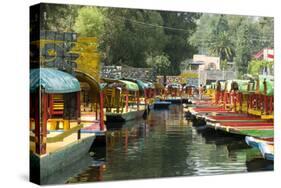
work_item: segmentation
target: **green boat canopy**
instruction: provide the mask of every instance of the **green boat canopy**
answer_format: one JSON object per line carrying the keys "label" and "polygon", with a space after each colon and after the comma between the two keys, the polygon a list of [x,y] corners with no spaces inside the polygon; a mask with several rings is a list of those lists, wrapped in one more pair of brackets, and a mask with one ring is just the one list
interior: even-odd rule
{"label": "green boat canopy", "polygon": [[78,80],[76,78],[69,74],[55,69],[47,68],[39,68],[35,69],[30,70],[30,91],[33,92],[39,87],[43,87],[46,93],[68,93],[80,91],[80,84]]}
{"label": "green boat canopy", "polygon": [[127,90],[132,91],[139,91],[139,88],[137,84],[133,82],[125,80],[120,80],[120,82],[124,83],[126,87]]}
{"label": "green boat canopy", "polygon": [[117,86],[122,87],[126,87],[124,88],[130,91],[139,91],[139,88],[137,84],[133,82],[125,80],[108,79],[104,79],[106,78],[102,79],[104,82],[105,83],[101,83],[100,86],[103,89],[107,87],[107,86],[112,87],[112,86],[115,87]]}
{"label": "green boat canopy", "polygon": [[230,92],[232,88],[232,84],[235,83],[237,83],[239,92],[245,93],[248,92],[248,88],[249,80],[228,80],[226,84],[226,91]]}
{"label": "green boat canopy", "polygon": [[144,92],[146,88],[149,88],[149,85],[146,83],[140,80],[136,79],[126,78],[122,78],[121,80],[132,82],[136,84],[137,84],[138,87],[141,95],[144,95]]}

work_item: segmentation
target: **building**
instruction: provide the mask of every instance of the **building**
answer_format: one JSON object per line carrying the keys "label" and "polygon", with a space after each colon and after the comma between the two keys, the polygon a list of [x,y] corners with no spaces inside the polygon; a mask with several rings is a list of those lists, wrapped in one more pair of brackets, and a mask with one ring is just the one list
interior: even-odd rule
{"label": "building", "polygon": [[265,48],[261,50],[253,56],[255,57],[253,58],[257,59],[269,61],[274,61],[274,49],[269,48]]}
{"label": "building", "polygon": [[201,55],[195,54],[193,57],[193,62],[194,64],[198,63],[198,69],[199,71],[206,70],[220,70],[220,57],[215,57],[211,56]]}

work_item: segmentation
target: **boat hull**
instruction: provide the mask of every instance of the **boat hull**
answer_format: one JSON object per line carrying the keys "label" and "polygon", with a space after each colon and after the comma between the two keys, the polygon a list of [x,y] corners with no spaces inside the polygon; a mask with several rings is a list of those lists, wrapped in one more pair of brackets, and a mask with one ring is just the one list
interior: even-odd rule
{"label": "boat hull", "polygon": [[157,102],[156,101],[153,105],[153,108],[156,109],[169,109],[169,107],[171,104],[171,102],[161,101]]}
{"label": "boat hull", "polygon": [[140,110],[138,111],[133,111],[125,113],[106,113],[106,121],[109,122],[122,122],[129,121],[135,119],[137,119],[143,117],[144,111],[146,110]]}

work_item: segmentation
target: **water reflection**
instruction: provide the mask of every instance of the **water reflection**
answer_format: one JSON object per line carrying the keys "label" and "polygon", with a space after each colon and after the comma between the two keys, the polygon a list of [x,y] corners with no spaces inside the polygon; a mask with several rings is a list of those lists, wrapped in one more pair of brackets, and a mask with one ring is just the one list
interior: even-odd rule
{"label": "water reflection", "polygon": [[197,129],[192,127],[191,123],[185,120],[183,113],[182,106],[172,105],[169,110],[155,111],[152,110],[146,120],[141,119],[134,121],[130,121],[123,124],[112,124],[107,134],[107,148],[103,155],[99,155],[100,152],[96,151],[93,160],[93,164],[76,175],[68,179],[66,183],[99,181],[114,180],[119,180],[160,177],[182,176],[205,175],[236,173],[251,171],[273,170],[273,164],[266,161],[261,158],[258,151],[247,146],[242,138],[227,135],[207,129]]}

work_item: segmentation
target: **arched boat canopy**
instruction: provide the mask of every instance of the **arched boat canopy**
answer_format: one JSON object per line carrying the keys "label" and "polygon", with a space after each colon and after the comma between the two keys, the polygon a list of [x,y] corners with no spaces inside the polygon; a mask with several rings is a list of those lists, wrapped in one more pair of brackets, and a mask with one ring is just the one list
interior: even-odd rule
{"label": "arched boat canopy", "polygon": [[182,89],[182,85],[177,83],[169,83],[171,84],[167,84],[166,87],[167,89],[170,88]]}
{"label": "arched boat canopy", "polygon": [[184,90],[188,88],[196,88],[196,86],[194,85],[187,85],[183,86],[183,88]]}
{"label": "arched boat canopy", "polygon": [[129,81],[137,84],[141,95],[144,95],[144,91],[149,88],[154,88],[153,84],[149,82],[145,82],[141,80],[137,79],[125,78],[120,79],[122,80]]}
{"label": "arched boat canopy", "polygon": [[39,68],[35,69],[30,70],[30,91],[33,92],[39,87],[43,87],[45,92],[48,93],[67,93],[76,92],[80,91],[80,84],[78,80],[73,76],[65,72],[54,69],[48,68]]}
{"label": "arched boat canopy", "polygon": [[[108,79],[102,79],[104,83],[103,82],[101,86],[103,90],[104,89],[107,87],[120,87],[124,88],[129,91],[139,91],[139,88],[137,84],[133,82],[125,80]],[[104,84],[105,83],[107,84]]]}
{"label": "arched boat canopy", "polygon": [[96,80],[95,78],[88,74],[80,71],[79,70],[75,70],[75,74],[76,78],[80,81],[78,82],[87,82],[85,83],[89,84],[91,92],[89,93],[93,96],[94,102],[99,102],[100,98],[100,92],[101,88],[99,84]]}

